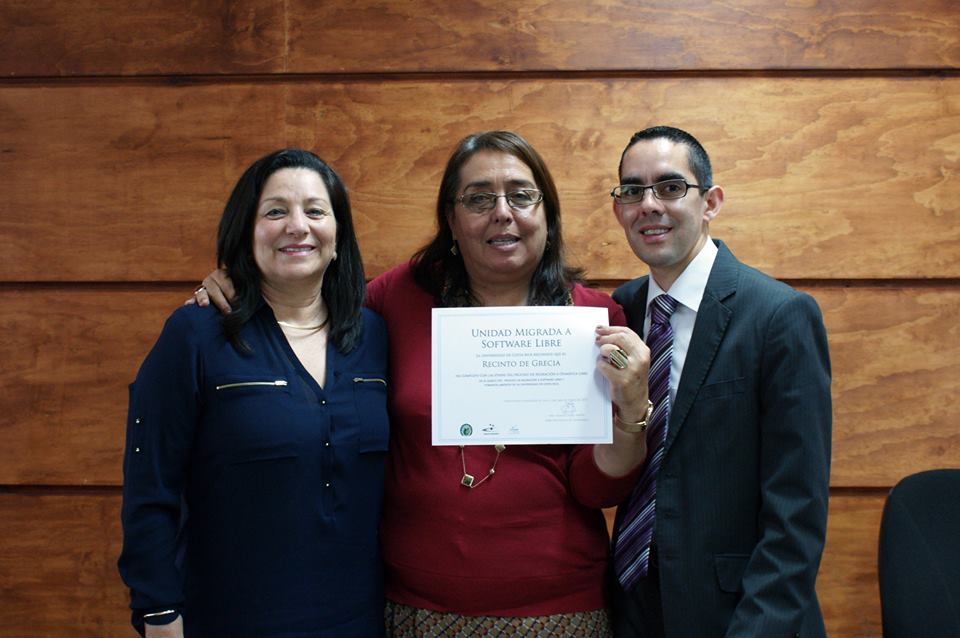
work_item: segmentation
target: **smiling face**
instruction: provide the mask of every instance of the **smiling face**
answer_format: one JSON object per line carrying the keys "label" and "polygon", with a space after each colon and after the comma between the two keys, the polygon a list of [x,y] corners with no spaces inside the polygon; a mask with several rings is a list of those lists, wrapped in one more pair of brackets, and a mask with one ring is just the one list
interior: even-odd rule
{"label": "smiling face", "polygon": [[[544,252],[547,236],[547,221],[542,202],[523,209],[512,209],[504,197],[499,197],[493,210],[480,213],[472,212],[456,201],[447,211],[447,222],[457,243],[472,285],[490,286],[528,284]],[[486,150],[475,153],[460,169],[457,197],[482,192],[500,195],[523,189],[539,189],[531,170],[521,159],[507,153]]]}
{"label": "smiling face", "polygon": [[293,286],[309,285],[319,290],[327,267],[336,256],[336,237],[337,225],[327,189],[319,174],[313,170],[304,168],[284,168],[273,173],[266,181],[258,203],[253,234],[253,253],[265,288],[288,289]]}
{"label": "smiling face", "polygon": [[[650,190],[646,190],[641,201],[631,204],[621,204],[614,198],[614,212],[635,254],[650,267],[651,273],[661,288],[667,290],[698,253],[707,239],[710,221],[718,214],[723,200],[723,190],[714,185],[705,193],[691,187],[683,198],[665,201],[656,198]],[[649,185],[668,179],[683,179],[692,184],[697,183],[689,163],[687,147],[664,138],[641,140],[629,148],[624,155],[621,167],[620,183]]]}

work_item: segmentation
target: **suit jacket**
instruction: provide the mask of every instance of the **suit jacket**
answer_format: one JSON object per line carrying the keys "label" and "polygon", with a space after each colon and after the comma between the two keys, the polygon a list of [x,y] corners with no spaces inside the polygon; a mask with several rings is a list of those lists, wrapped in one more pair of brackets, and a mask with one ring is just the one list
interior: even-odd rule
{"label": "suit jacket", "polygon": [[[654,541],[658,547],[664,627],[668,638],[826,636],[814,585],[826,532],[831,436],[830,367],[826,334],[819,309],[814,299],[739,262],[722,242],[715,242],[719,249],[699,309],[672,410],[658,482]],[[642,334],[649,277],[643,277],[618,287],[613,296],[624,307],[631,329]]]}

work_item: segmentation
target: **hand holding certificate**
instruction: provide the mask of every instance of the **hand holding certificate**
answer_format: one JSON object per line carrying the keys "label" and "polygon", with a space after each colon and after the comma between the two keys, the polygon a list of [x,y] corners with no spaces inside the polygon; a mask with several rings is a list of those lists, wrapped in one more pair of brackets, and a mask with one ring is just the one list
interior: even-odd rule
{"label": "hand holding certificate", "polygon": [[432,376],[433,404],[432,441],[434,445],[582,443],[610,443],[612,439],[611,404],[606,380],[596,369],[599,350],[595,342],[595,327],[607,324],[607,311],[603,307],[530,307],[437,308],[433,310]]}

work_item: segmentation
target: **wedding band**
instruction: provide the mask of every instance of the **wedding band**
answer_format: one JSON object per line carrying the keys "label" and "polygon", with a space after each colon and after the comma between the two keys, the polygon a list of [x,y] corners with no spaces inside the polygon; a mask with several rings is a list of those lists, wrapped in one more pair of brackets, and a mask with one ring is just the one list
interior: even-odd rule
{"label": "wedding band", "polygon": [[200,285],[194,290],[193,295],[195,296],[201,292],[205,292],[206,290],[205,286],[204,285]]}
{"label": "wedding band", "polygon": [[610,353],[608,359],[613,366],[621,370],[625,369],[629,362],[627,353],[621,349],[618,348]]}

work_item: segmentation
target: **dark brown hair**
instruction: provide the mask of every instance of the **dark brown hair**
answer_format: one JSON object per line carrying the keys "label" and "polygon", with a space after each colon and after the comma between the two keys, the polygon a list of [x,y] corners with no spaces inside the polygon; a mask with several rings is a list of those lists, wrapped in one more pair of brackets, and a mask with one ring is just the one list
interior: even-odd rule
{"label": "dark brown hair", "polygon": [[225,333],[234,345],[246,353],[251,349],[239,336],[243,327],[264,303],[261,292],[261,273],[255,261],[253,250],[253,232],[258,204],[265,184],[271,175],[284,168],[302,168],[317,172],[327,189],[337,224],[336,241],[337,259],[329,264],[323,279],[321,295],[329,311],[329,338],[343,353],[352,350],[361,332],[361,309],[365,294],[365,278],[358,243],[356,238],[348,195],[343,182],[333,169],[315,154],[301,149],[282,149],[257,160],[242,175],[231,193],[220,220],[217,242],[217,258],[219,266],[226,268],[236,291],[235,301],[231,301],[232,312],[223,319]]}
{"label": "dark brown hair", "polygon": [[532,305],[563,305],[569,297],[571,285],[581,279],[582,271],[566,264],[561,229],[560,203],[554,181],[541,156],[522,136],[509,131],[486,131],[472,134],[461,140],[448,160],[441,182],[436,203],[437,233],[430,242],[415,253],[411,260],[415,282],[432,295],[441,307],[476,305],[476,300],[470,290],[469,277],[462,258],[450,252],[455,242],[446,217],[455,205],[460,183],[460,170],[478,152],[491,151],[509,154],[519,159],[531,170],[538,189],[543,192],[543,203],[547,224],[547,238],[544,252],[530,282],[528,303]]}

